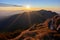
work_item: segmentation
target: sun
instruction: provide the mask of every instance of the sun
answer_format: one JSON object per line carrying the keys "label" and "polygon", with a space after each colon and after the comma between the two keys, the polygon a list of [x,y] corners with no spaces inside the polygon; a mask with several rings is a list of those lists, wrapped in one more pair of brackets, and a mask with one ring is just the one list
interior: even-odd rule
{"label": "sun", "polygon": [[32,7],[30,5],[26,5],[26,9],[30,9]]}
{"label": "sun", "polygon": [[24,8],[25,11],[31,11],[32,9],[31,5],[25,5]]}

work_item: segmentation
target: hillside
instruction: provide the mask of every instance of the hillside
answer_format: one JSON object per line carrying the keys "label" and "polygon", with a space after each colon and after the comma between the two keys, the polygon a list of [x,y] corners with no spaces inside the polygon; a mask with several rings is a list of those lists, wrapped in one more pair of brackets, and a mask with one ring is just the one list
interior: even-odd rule
{"label": "hillside", "polygon": [[25,12],[21,14],[17,14],[13,15],[6,19],[0,22],[0,31],[3,32],[7,31],[5,32],[9,31],[13,31],[18,29],[23,30],[29,28],[29,26],[33,26],[31,25],[36,24],[42,23],[46,20],[53,17],[53,16],[58,15],[57,13],[50,11],[43,10],[39,10],[39,11]]}
{"label": "hillside", "polygon": [[[21,14],[16,14],[9,17],[7,19],[3,20],[0,21],[0,40],[59,40],[60,39],[60,34],[59,34],[60,31],[56,29],[58,28],[58,26],[60,24],[60,15],[57,14],[56,12],[52,12],[52,11],[40,10],[40,11],[25,12]],[[50,24],[51,23],[51,19],[53,22],[54,25]],[[52,25],[52,27],[53,29],[50,28],[51,26],[50,25]],[[53,27],[53,26],[55,26]],[[53,19],[53,20],[52,19]]]}
{"label": "hillside", "polygon": [[[48,24],[50,21],[50,19],[49,19],[44,22],[39,24],[35,24],[31,26],[27,29],[22,31],[21,30],[17,30],[13,32],[1,33],[0,34],[0,40],[60,40],[60,35],[56,30],[52,30],[48,28]],[[53,18],[55,18],[54,16]],[[60,19],[60,18],[59,17],[59,19]]]}

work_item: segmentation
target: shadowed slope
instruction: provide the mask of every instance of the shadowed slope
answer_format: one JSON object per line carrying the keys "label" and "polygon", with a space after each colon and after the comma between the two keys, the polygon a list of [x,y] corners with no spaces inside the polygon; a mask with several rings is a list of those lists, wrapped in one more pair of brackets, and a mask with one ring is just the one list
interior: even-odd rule
{"label": "shadowed slope", "polygon": [[[41,11],[35,11],[29,12],[25,12],[21,14],[17,14],[10,17],[2,22],[1,23],[0,27],[1,25],[3,30],[4,31],[13,31],[18,29],[23,30],[29,28],[29,26],[34,25],[32,24],[37,24],[42,23],[46,20],[53,17],[55,15],[57,15],[57,13],[49,11],[43,10],[39,10]],[[1,29],[1,31],[2,31],[2,30]]]}

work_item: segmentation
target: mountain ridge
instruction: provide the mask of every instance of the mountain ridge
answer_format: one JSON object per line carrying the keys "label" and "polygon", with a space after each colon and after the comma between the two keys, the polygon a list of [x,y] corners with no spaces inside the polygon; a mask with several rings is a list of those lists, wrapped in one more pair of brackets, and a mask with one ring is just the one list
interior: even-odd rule
{"label": "mountain ridge", "polygon": [[[40,11],[36,11],[28,12],[29,13],[25,12],[21,14],[12,15],[12,16],[5,20],[3,21],[5,22],[1,22],[0,28],[2,25],[3,30],[6,31],[13,31],[18,29],[22,30],[26,29],[30,27],[30,25],[42,23],[46,20],[53,17],[53,16],[58,15],[56,12],[49,11],[43,10],[38,10]],[[30,21],[30,22],[29,23],[29,21]]]}

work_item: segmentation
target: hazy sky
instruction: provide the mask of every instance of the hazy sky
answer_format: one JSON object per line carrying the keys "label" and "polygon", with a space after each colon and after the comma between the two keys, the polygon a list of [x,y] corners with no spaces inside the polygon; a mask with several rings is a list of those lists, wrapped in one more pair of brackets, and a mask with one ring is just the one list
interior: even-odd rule
{"label": "hazy sky", "polygon": [[[60,13],[60,0],[0,0],[0,3],[5,3],[6,4],[20,5],[24,7],[2,7],[0,6],[0,10],[4,10],[4,11],[0,11],[0,15],[6,15],[7,13],[11,11],[15,11],[15,10],[26,10],[26,9],[24,9],[25,7],[23,6],[30,5],[32,7],[31,9],[36,10],[36,9],[39,9],[40,10],[40,9],[51,10],[51,11],[56,11],[56,12]],[[7,10],[8,12],[4,12],[5,11]],[[4,12],[3,14],[2,12]],[[9,11],[8,11],[9,10]],[[10,14],[10,13],[9,14]]]}
{"label": "hazy sky", "polygon": [[60,0],[0,0],[0,3],[12,4],[16,5],[20,5],[24,6],[27,5],[31,5],[31,7],[39,8],[43,8],[50,9],[55,10],[53,9],[60,11]]}
{"label": "hazy sky", "polygon": [[52,7],[56,7],[54,6],[59,7],[60,7],[60,0],[0,0],[0,3],[5,3],[10,4],[23,5],[31,5],[33,7],[50,7],[48,6]]}

